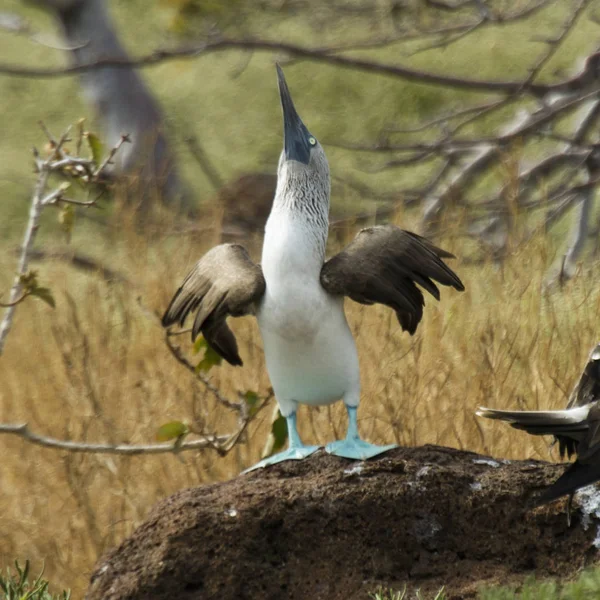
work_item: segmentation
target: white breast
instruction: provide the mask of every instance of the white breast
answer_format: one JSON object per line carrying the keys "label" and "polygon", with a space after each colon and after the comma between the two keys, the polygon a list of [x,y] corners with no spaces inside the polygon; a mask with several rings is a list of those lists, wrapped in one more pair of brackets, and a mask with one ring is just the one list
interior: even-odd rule
{"label": "white breast", "polygon": [[327,404],[343,397],[350,392],[358,394],[358,361],[354,342],[344,314],[343,299],[330,296],[320,285],[319,276],[323,261],[322,252],[314,241],[314,231],[307,231],[310,224],[284,211],[274,211],[268,221],[263,249],[262,267],[266,282],[266,292],[257,315],[264,346],[268,372],[277,398],[284,414],[295,409],[296,403]]}
{"label": "white breast", "polygon": [[262,267],[267,286],[265,300],[259,321],[266,329],[272,329],[285,338],[310,340],[318,330],[321,315],[330,308],[331,303],[320,284],[318,277],[324,260],[310,240],[306,222],[292,219],[286,212],[273,212],[267,224],[263,248]]}

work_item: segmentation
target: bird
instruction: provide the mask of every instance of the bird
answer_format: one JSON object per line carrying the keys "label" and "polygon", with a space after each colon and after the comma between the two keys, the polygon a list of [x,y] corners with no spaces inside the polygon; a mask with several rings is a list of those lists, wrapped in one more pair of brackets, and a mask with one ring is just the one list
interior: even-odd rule
{"label": "bird", "polygon": [[322,146],[304,124],[295,107],[281,67],[276,64],[284,128],[284,141],[278,164],[276,189],[272,207],[266,224],[260,265],[254,263],[243,246],[235,243],[218,245],[207,252],[192,269],[174,295],[162,319],[163,326],[183,325],[187,316],[195,312],[191,335],[193,341],[200,333],[211,348],[232,365],[242,365],[236,340],[226,321],[229,316],[255,315],[262,339],[267,370],[281,414],[286,420],[288,431],[288,449],[258,462],[252,469],[271,465],[286,460],[300,460],[316,452],[321,447],[304,445],[297,431],[296,413],[300,404],[320,406],[343,400],[348,414],[347,437],[325,445],[325,450],[331,454],[354,460],[365,460],[397,447],[393,445],[376,446],[360,439],[357,423],[357,410],[360,399],[360,380],[357,348],[343,309],[345,296],[364,305],[383,304],[394,309],[402,329],[414,334],[423,314],[424,298],[419,286],[439,300],[440,294],[435,282],[461,291],[465,288],[458,276],[442,259],[455,257],[422,237],[389,224],[362,229],[348,246],[329,259],[325,259],[329,225],[330,177],[328,162]]}
{"label": "bird", "polygon": [[561,458],[577,455],[576,459],[557,480],[536,499],[539,504],[548,503],[568,494],[568,515],[574,493],[581,488],[600,480],[600,342],[592,349],[582,373],[569,397],[566,409],[545,411],[518,411],[500,410],[481,407],[476,411],[477,416],[505,421],[515,428],[523,430],[533,435],[553,435],[558,445]]}

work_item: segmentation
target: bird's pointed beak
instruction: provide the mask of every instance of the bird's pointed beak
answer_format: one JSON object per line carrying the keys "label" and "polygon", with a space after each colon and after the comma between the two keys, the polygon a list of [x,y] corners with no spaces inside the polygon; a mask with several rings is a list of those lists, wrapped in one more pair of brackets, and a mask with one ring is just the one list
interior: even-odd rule
{"label": "bird's pointed beak", "polygon": [[310,135],[307,129],[303,123],[295,108],[281,67],[277,64],[278,81],[284,122],[284,147],[286,160],[294,160],[306,164],[310,162],[310,146],[308,140]]}

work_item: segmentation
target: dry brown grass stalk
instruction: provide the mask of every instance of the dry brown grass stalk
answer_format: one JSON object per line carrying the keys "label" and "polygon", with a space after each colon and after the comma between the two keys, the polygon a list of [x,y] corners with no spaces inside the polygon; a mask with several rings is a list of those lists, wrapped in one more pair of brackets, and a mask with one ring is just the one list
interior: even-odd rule
{"label": "dry brown grass stalk", "polygon": [[[542,275],[557,253],[541,234],[513,251],[502,266],[455,264],[468,290],[463,294],[443,292],[441,304],[428,300],[424,321],[414,338],[402,333],[391,311],[383,307],[346,306],[358,342],[364,391],[359,416],[362,433],[373,442],[396,441],[405,445],[436,443],[512,458],[522,457],[551,458],[547,442],[493,423],[479,422],[474,415],[476,406],[546,408],[562,407],[597,336],[600,302],[597,267],[573,280],[565,288],[544,294]],[[43,262],[44,280],[50,282],[57,302],[56,311],[34,302],[16,314],[10,346],[0,362],[0,422],[28,422],[33,429],[59,438],[120,443],[153,442],[157,427],[166,421],[186,419],[209,430],[226,431],[235,427],[235,415],[223,410],[204,386],[173,358],[164,344],[164,333],[157,320],[182,276],[199,256],[219,239],[219,231],[199,237],[173,235],[164,213],[144,232],[115,215],[113,231],[83,248],[104,265],[124,275],[122,281],[108,282],[60,260]],[[224,459],[209,450],[181,455],[132,457],[70,454],[42,449],[11,437],[1,437],[0,488],[0,562],[9,564],[16,557],[46,562],[46,573],[58,586],[73,587],[76,598],[81,594],[96,558],[139,524],[157,499],[184,487],[233,477],[259,458],[266,439],[271,411],[266,409],[251,425],[240,444]],[[238,391],[255,390],[265,395],[269,387],[257,327],[251,318],[232,322],[246,366],[241,369],[224,365],[211,370],[212,382],[232,398]],[[300,420],[305,441],[322,443],[344,434],[345,422],[343,406],[307,410]],[[14,259],[8,251],[0,255],[0,289],[9,285]],[[461,256],[467,247],[449,236],[439,243]],[[177,340],[191,350],[187,336]],[[212,222],[207,218],[205,231],[211,231]]]}

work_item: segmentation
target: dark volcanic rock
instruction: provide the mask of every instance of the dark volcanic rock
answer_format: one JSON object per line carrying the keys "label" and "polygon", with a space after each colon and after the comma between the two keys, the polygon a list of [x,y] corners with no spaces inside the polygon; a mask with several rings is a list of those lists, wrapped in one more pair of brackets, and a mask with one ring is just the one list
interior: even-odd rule
{"label": "dark volcanic rock", "polygon": [[598,524],[583,528],[580,511],[575,512],[571,528],[567,527],[564,501],[535,509],[534,494],[562,474],[563,466],[533,461],[497,462],[473,453],[432,446],[399,449],[370,462],[357,463],[320,453],[302,462],[289,462],[218,484],[184,490],[158,504],[142,527],[98,563],[87,596],[87,600],[178,599],[260,600],[264,599],[331,600],[364,599],[379,586],[431,590],[445,586],[449,598],[472,597],[479,586],[522,581],[527,575],[568,577],[597,558],[593,542]]}

